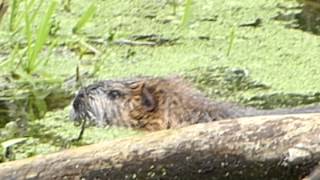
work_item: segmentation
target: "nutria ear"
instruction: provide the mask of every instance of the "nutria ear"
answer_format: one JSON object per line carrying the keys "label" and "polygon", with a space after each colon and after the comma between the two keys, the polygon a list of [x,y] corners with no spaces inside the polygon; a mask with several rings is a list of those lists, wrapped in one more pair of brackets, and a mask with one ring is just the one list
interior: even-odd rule
{"label": "nutria ear", "polygon": [[154,110],[156,106],[155,98],[154,97],[148,89],[144,87],[142,91],[141,99],[141,103],[144,107],[146,111],[150,111],[149,112]]}
{"label": "nutria ear", "polygon": [[156,106],[155,98],[148,88],[146,87],[145,82],[141,81],[142,82],[137,82],[133,84],[130,85],[130,87],[132,90],[133,95],[139,96],[140,97],[141,105],[143,106],[144,110],[149,112],[154,110]]}

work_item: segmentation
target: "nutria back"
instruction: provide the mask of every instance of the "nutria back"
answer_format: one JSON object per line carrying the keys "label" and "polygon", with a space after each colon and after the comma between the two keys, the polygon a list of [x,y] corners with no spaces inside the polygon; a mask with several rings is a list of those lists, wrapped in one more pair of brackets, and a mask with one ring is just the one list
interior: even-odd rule
{"label": "nutria back", "polygon": [[320,112],[319,107],[310,107],[295,109],[259,110],[249,107],[243,107],[237,104],[222,102],[216,102],[208,98],[184,79],[178,77],[160,78],[155,78],[145,77],[143,78],[136,78],[124,80],[108,80],[95,83],[81,89],[72,102],[71,119],[78,121],[85,118],[90,121],[100,126],[113,125],[129,127],[137,129],[142,129],[152,131],[164,129],[183,127],[187,125],[224,119],[271,114],[308,113],[309,112]]}

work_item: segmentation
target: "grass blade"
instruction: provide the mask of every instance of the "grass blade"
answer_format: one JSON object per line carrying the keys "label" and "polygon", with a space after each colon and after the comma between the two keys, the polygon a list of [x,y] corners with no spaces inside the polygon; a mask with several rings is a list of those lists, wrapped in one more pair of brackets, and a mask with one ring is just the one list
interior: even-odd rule
{"label": "grass blade", "polygon": [[184,27],[186,26],[191,16],[191,12],[192,0],[184,0],[186,1],[185,3],[184,14],[182,18],[182,21],[181,26]]}
{"label": "grass blade", "polygon": [[36,8],[34,8],[33,13],[31,16],[31,21],[33,22],[37,15],[39,15],[39,12],[44,1],[40,1]]}
{"label": "grass blade", "polygon": [[235,36],[235,29],[236,28],[232,27],[229,38],[229,40],[230,38],[228,47],[227,52],[227,56],[229,56],[231,52],[232,47],[233,47]]}
{"label": "grass blade", "polygon": [[21,1],[17,0],[13,0],[12,3],[11,8],[11,12],[9,22],[9,29],[10,31],[14,31],[15,29],[15,23],[16,19],[19,6],[20,3],[19,2]]}
{"label": "grass blade", "polygon": [[49,8],[44,17],[36,34],[36,41],[34,46],[32,49],[32,51],[28,61],[28,67],[27,71],[30,72],[34,70],[35,68],[34,66],[36,62],[35,62],[47,39],[49,35],[49,31],[51,26],[51,21],[50,21],[52,16],[55,11],[57,4],[57,2],[56,1],[52,1],[52,2],[49,7]]}
{"label": "grass blade", "polygon": [[[22,19],[25,18],[26,13],[25,13],[22,15],[21,16],[18,12],[20,6],[21,0],[14,0],[15,6],[13,3],[12,12],[12,19],[10,19],[10,31],[14,32],[18,31],[18,26],[19,26]],[[31,0],[30,2],[26,1],[24,2],[25,4],[25,12],[28,11],[28,17],[29,15],[30,9],[32,8],[35,2],[35,0]],[[30,19],[29,17],[29,21],[32,23],[33,22],[32,18]],[[36,11],[38,11],[37,9]]]}
{"label": "grass blade", "polygon": [[[25,12],[24,16],[25,22],[25,28],[24,30],[25,36],[27,40],[27,57],[30,57],[27,59],[30,59],[32,51],[32,34],[31,30],[32,24],[29,17],[29,9],[26,1],[25,3]],[[28,62],[26,63],[27,67],[28,67]]]}
{"label": "grass blade", "polygon": [[95,14],[96,8],[93,3],[92,5],[91,3],[91,5],[81,17],[78,21],[76,25],[74,26],[72,30],[74,34],[78,33],[93,16]]}

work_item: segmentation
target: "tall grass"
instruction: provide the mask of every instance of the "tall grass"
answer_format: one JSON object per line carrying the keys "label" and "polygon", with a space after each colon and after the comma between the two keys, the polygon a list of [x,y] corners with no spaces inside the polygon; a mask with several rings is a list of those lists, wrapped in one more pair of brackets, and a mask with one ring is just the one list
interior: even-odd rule
{"label": "tall grass", "polygon": [[52,1],[40,24],[39,28],[36,31],[35,43],[33,45],[33,38],[32,23],[34,20],[33,16],[31,16],[31,20],[29,14],[29,10],[30,9],[26,8],[25,17],[25,33],[28,44],[27,49],[27,59],[25,65],[24,63],[24,68],[27,73],[32,73],[42,61],[38,59],[38,57],[46,42],[49,36],[49,33],[51,25],[51,20],[52,16],[54,13],[57,5],[57,1]]}
{"label": "tall grass", "polygon": [[[46,72],[46,66],[49,61],[49,56],[45,57],[41,55],[44,49],[49,55],[55,47],[58,39],[52,36],[49,42],[51,26],[57,10],[58,4],[57,0],[48,1],[39,0],[13,0],[11,3],[11,12],[10,14],[8,28],[13,39],[12,44],[12,50],[6,61],[0,62],[1,71],[3,71],[11,78],[10,83],[12,83],[15,88],[4,92],[11,102],[16,104],[17,108],[24,109],[20,112],[26,112],[27,120],[32,120],[41,117],[48,109],[46,102],[46,98],[50,95],[55,94],[71,93],[69,91],[61,88],[65,78],[58,76],[54,73]],[[94,4],[90,5],[76,23],[73,29],[75,33],[80,32],[93,16],[95,14],[96,8]]]}
{"label": "tall grass", "polygon": [[[26,125],[28,120],[32,120],[42,116],[47,111],[46,98],[49,94],[56,90],[59,85],[60,88],[62,78],[57,78],[46,73],[45,77],[41,71],[35,73],[36,70],[39,70],[41,65],[45,65],[49,58],[40,58],[39,56],[43,50],[45,48],[50,51],[50,46],[46,48],[49,36],[49,32],[51,27],[51,20],[55,13],[58,5],[57,1],[53,0],[46,4],[46,1],[28,0],[13,0],[11,3],[11,12],[9,15],[9,33],[8,34],[11,38],[12,47],[10,54],[7,59],[0,63],[1,71],[9,77],[9,84],[8,86],[12,88],[2,90],[5,100],[2,96],[0,101],[7,102],[11,105],[7,108],[8,114],[12,114],[11,111],[16,111],[13,116],[17,116],[4,121],[17,121],[17,119],[22,119],[21,122]],[[37,73],[37,77],[33,76]],[[55,88],[48,89],[53,86]]]}
{"label": "tall grass", "polygon": [[17,13],[19,5],[21,1],[19,0],[12,0],[11,7],[11,11],[9,23],[9,30],[11,31],[15,31],[15,24],[17,17],[18,11]]}
{"label": "tall grass", "polygon": [[[61,108],[70,102],[71,95],[70,88],[63,88],[65,81],[68,77],[58,76],[61,74],[50,71],[51,67],[46,67],[51,56],[43,57],[43,54],[50,54],[53,49],[57,47],[58,40],[60,45],[59,37],[55,36],[50,37],[50,31],[54,25],[52,21],[55,17],[58,6],[61,1],[53,0],[48,1],[40,0],[8,0],[10,3],[8,17],[8,23],[5,29],[9,31],[4,34],[10,36],[9,44],[7,49],[11,49],[6,59],[0,62],[0,70],[1,74],[5,74],[6,80],[4,84],[11,88],[0,89],[1,94],[0,99],[0,111],[3,110],[3,115],[5,119],[0,119],[0,129],[11,123],[17,124],[19,134],[11,136],[0,135],[0,142],[9,140],[4,148],[18,143],[21,141],[9,141],[18,136],[30,135],[28,127],[32,121],[43,117],[47,111],[56,108]],[[79,34],[93,17],[96,11],[96,6],[92,3],[82,14],[80,18],[76,20],[72,32],[76,35],[69,38],[73,40],[75,36],[79,37]],[[81,40],[87,37],[76,38],[78,43],[81,44]],[[95,66],[94,72],[98,71],[100,63]],[[0,162],[2,152],[0,143]],[[5,78],[0,77],[0,82]]]}
{"label": "tall grass", "polygon": [[79,33],[79,32],[91,18],[92,18],[96,11],[96,6],[93,4],[92,3],[80,18],[76,24],[73,28],[72,30],[75,34]]}

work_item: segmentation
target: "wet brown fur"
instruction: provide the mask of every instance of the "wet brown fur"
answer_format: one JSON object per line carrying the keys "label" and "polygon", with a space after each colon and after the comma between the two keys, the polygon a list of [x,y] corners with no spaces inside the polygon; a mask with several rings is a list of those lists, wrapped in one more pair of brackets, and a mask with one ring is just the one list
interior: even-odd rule
{"label": "wet brown fur", "polygon": [[[188,82],[181,78],[177,77],[171,77],[169,78],[140,78],[117,81],[104,81],[94,84],[100,87],[107,93],[115,89],[119,90],[121,95],[117,99],[109,100],[107,99],[103,101],[106,105],[98,105],[94,107],[107,114],[100,121],[106,122],[106,125],[117,125],[131,127],[135,129],[141,129],[150,131],[154,131],[163,129],[176,128],[192,124],[213,121],[222,119],[260,115],[269,114],[283,114],[309,112],[319,112],[319,107],[315,108],[283,109],[264,111],[253,108],[240,106],[236,104],[221,102],[216,102],[208,98],[195,88]],[[93,95],[99,102],[102,98],[109,98],[103,94],[98,96]],[[76,109],[74,105],[74,112],[78,113],[83,110]],[[90,97],[90,91],[87,92]]]}

